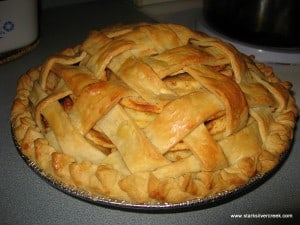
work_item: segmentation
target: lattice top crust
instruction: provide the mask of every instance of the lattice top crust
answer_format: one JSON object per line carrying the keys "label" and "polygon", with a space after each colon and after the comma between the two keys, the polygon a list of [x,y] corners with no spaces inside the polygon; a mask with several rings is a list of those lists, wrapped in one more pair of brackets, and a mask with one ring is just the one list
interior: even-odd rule
{"label": "lattice top crust", "polygon": [[143,24],[120,25],[91,32],[82,44],[69,48],[50,58],[41,66],[30,70],[20,77],[17,87],[17,93],[11,110],[11,119],[15,136],[22,149],[22,153],[38,164],[41,169],[63,183],[74,186],[100,196],[137,202],[180,202],[215,194],[221,191],[233,189],[248,182],[250,178],[259,173],[263,174],[277,165],[280,154],[287,150],[291,142],[296,118],[298,114],[294,99],[290,92],[291,86],[290,82],[282,82],[274,75],[271,68],[239,52],[231,45],[220,40],[175,24]]}

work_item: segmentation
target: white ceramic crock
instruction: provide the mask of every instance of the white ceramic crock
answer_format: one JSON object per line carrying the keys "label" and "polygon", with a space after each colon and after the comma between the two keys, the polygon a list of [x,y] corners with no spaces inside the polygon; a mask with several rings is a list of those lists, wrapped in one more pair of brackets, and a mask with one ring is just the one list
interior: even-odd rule
{"label": "white ceramic crock", "polygon": [[38,37],[38,0],[0,0],[0,53],[4,53],[27,46],[34,42]]}

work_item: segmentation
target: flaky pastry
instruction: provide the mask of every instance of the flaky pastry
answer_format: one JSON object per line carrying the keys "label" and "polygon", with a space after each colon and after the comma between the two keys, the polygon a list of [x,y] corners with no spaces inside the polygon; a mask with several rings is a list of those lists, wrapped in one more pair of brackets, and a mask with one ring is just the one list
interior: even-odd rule
{"label": "flaky pastry", "polygon": [[122,25],[92,31],[82,43],[47,59],[43,65],[32,69],[20,77],[17,87],[17,93],[12,106],[11,119],[14,136],[24,155],[37,164],[40,169],[59,182],[99,196],[139,203],[162,202],[175,203],[212,196],[222,191],[231,190],[247,183],[251,177],[268,172],[277,165],[281,155],[290,145],[298,112],[290,90],[292,86],[289,82],[283,82],[276,77],[271,68],[239,52],[231,45],[220,40],[175,24],[142,24]]}

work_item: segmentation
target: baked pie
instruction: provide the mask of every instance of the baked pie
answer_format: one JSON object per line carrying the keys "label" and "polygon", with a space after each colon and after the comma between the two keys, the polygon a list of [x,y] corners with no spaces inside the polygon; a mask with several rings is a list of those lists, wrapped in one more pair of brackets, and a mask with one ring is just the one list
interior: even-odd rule
{"label": "baked pie", "polygon": [[23,154],[36,164],[45,173],[64,184],[92,194],[118,200],[140,203],[168,202],[175,203],[196,199],[200,199],[245,185],[254,175],[266,173],[277,165],[281,154],[287,150],[293,137],[295,122],[298,112],[291,91],[292,85],[288,82],[283,82],[276,77],[269,66],[254,61],[254,57],[243,55],[231,45],[220,40],[175,24],[156,24],[140,23],[129,25],[120,25],[92,31],[81,44],[67,49],[47,59],[43,65],[31,69],[20,77],[11,112],[11,118],[13,134]]}

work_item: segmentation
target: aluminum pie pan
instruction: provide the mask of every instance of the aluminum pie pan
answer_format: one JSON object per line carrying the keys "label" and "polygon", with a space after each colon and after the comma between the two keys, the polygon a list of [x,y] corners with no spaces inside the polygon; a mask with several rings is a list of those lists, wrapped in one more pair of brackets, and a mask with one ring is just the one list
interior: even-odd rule
{"label": "aluminum pie pan", "polygon": [[54,188],[68,195],[87,202],[100,206],[131,211],[138,211],[159,213],[166,212],[175,212],[197,210],[211,207],[223,204],[227,202],[235,199],[245,194],[250,192],[261,185],[273,175],[278,170],[289,155],[291,147],[280,155],[278,164],[271,170],[263,174],[259,174],[249,179],[249,181],[245,184],[233,189],[220,192],[216,194],[202,198],[198,198],[178,203],[166,203],[162,202],[152,203],[139,203],[112,199],[108,197],[98,195],[94,195],[86,191],[73,186],[68,185],[61,182],[46,173],[33,161],[23,154],[21,146],[18,143],[15,137],[12,128],[12,135],[15,146],[17,148],[18,152],[28,166],[41,178]]}

